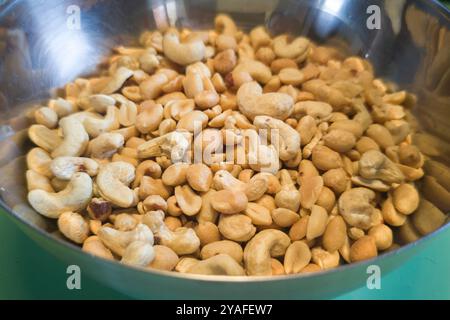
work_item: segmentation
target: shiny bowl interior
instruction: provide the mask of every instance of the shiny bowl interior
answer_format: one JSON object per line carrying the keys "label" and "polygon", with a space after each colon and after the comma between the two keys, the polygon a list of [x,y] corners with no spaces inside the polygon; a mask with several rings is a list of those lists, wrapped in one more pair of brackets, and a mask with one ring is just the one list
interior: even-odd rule
{"label": "shiny bowl interior", "polygon": [[[418,97],[413,111],[420,130],[413,139],[424,154],[446,166],[450,166],[450,128],[447,124],[450,118],[450,12],[437,2],[424,0],[366,1],[334,0],[262,0],[256,1],[222,0],[154,0],[69,1],[65,0],[39,1],[26,0],[21,1],[0,1],[0,139],[0,204],[25,232],[48,250],[67,261],[77,261],[110,285],[136,296],[145,296],[157,283],[191,292],[194,287],[199,296],[211,294],[220,283],[226,292],[231,293],[230,283],[247,283],[240,294],[256,290],[261,286],[285,292],[297,292],[302,285],[313,291],[308,297],[322,297],[357,285],[357,275],[347,285],[342,281],[370,263],[384,264],[389,271],[426,244],[427,239],[437,237],[440,232],[450,232],[449,224],[418,241],[370,261],[307,276],[297,275],[281,277],[245,278],[201,277],[154,271],[145,272],[86,255],[77,247],[62,239],[56,230],[54,222],[44,218],[32,210],[26,202],[25,168],[24,155],[31,146],[25,130],[29,124],[27,111],[57,93],[57,88],[77,77],[90,74],[113,47],[119,44],[132,45],[142,30],[170,25],[200,29],[210,27],[217,12],[229,13],[243,29],[247,30],[258,24],[264,24],[275,34],[286,32],[310,37],[317,42],[335,46],[345,54],[354,54],[369,58],[379,76],[401,89],[409,90]],[[367,9],[371,4],[380,7],[381,29],[367,29]],[[74,27],[72,18],[78,9],[81,15],[80,28]],[[134,286],[117,283],[117,278],[127,277]],[[336,282],[337,289],[320,288],[331,280]],[[148,283],[150,287],[136,289],[144,283]],[[184,283],[188,284],[185,289],[180,289]],[[169,291],[163,296],[172,297]]]}

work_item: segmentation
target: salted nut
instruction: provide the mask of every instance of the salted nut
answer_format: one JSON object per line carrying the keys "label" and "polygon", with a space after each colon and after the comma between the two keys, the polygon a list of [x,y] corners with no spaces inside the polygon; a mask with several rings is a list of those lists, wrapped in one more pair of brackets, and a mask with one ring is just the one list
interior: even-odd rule
{"label": "salted nut", "polygon": [[260,85],[256,82],[249,82],[242,85],[237,93],[237,101],[240,111],[252,121],[257,116],[269,116],[278,119],[284,120],[289,117],[293,110],[294,101],[289,95],[281,93],[271,93],[263,94],[263,91]]}
{"label": "salted nut", "polygon": [[75,212],[85,209],[92,196],[93,188],[92,180],[87,173],[75,173],[72,177],[66,188],[58,193],[53,193],[42,190],[34,190],[28,193],[28,200],[31,205],[36,211],[45,216],[51,218],[58,218],[62,213],[70,211]]}
{"label": "salted nut", "polygon": [[405,91],[394,91],[396,87],[375,76],[376,72],[370,62],[357,56],[346,56],[336,48],[313,43],[310,39],[285,33],[274,36],[264,25],[257,25],[245,33],[229,15],[218,14],[211,30],[178,29],[161,25],[159,30],[145,30],[134,47],[118,46],[102,63],[96,76],[77,79],[54,92],[58,96],[26,113],[28,139],[35,145],[26,153],[24,173],[29,206],[15,206],[13,210],[32,214],[32,210],[55,221],[59,234],[89,254],[146,270],[157,270],[208,276],[273,276],[311,273],[373,258],[435,231],[447,222],[450,208],[450,168],[434,159],[443,159],[448,148],[430,135],[418,132],[411,111],[415,99]]}
{"label": "salted nut", "polygon": [[96,181],[98,190],[103,197],[121,208],[127,208],[133,205],[135,201],[135,193],[128,187],[135,178],[135,169],[131,164],[124,162],[113,162],[101,166]]}

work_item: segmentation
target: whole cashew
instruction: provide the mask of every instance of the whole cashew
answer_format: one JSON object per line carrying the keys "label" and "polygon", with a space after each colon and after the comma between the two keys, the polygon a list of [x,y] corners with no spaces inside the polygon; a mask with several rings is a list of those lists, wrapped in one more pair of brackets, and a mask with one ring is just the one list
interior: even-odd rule
{"label": "whole cashew", "polygon": [[340,196],[338,203],[340,213],[348,224],[352,226],[360,228],[366,230],[371,227],[372,220],[372,216],[375,210],[371,202],[375,200],[375,192],[369,189],[363,188],[353,188],[346,191]]}
{"label": "whole cashew", "polygon": [[135,177],[135,170],[134,166],[126,162],[119,161],[105,164],[101,166],[96,179],[98,189],[103,198],[122,208],[129,208],[136,202],[136,196],[133,190],[128,187]]}
{"label": "whole cashew", "polygon": [[43,149],[48,152],[52,152],[60,146],[62,142],[62,138],[58,135],[57,130],[52,130],[43,125],[32,125],[28,130],[28,135],[31,141],[35,144]]}
{"label": "whole cashew", "polygon": [[75,173],[80,172],[86,172],[90,177],[97,175],[99,166],[97,162],[89,158],[75,157],[59,157],[52,160],[50,165],[50,169],[53,175],[57,178],[63,180],[70,180]]}
{"label": "whole cashew", "polygon": [[84,126],[89,135],[94,138],[99,136],[100,134],[114,130],[119,129],[120,125],[119,120],[119,109],[114,106],[108,106],[106,116],[103,118],[99,119],[91,117],[87,117],[84,122]]}
{"label": "whole cashew", "polygon": [[82,155],[85,151],[87,147],[89,141],[89,137],[83,126],[81,122],[80,122],[74,118],[67,117],[62,119],[59,124],[62,129],[64,138],[62,143],[53,151],[51,155],[54,158],[62,156],[68,156],[77,157]]}
{"label": "whole cashew", "polygon": [[56,219],[63,213],[69,211],[76,212],[85,208],[91,199],[93,191],[93,186],[92,181],[88,174],[84,173],[75,173],[72,177],[66,188],[58,193],[51,193],[41,190],[34,190],[28,193],[28,201],[35,210],[46,217]]}
{"label": "whole cashew", "polygon": [[149,226],[154,233],[160,240],[160,244],[169,247],[179,255],[183,255],[190,254],[196,251],[200,246],[200,240],[193,229],[183,227],[179,228],[172,232],[164,223],[164,212],[160,211],[152,211],[145,214],[143,218],[143,223]]}
{"label": "whole cashew", "polygon": [[163,50],[166,57],[175,62],[181,65],[187,65],[203,60],[205,57],[205,52],[206,48],[202,40],[197,39],[187,43],[180,43],[179,36],[177,32],[173,30],[168,30],[164,36],[163,41]]}
{"label": "whole cashew", "polygon": [[240,74],[250,74],[251,78],[260,83],[265,84],[270,81],[272,77],[272,73],[270,68],[261,62],[256,60],[246,58],[241,60],[232,72],[232,79],[238,79]]}
{"label": "whole cashew", "polygon": [[276,55],[281,58],[295,59],[297,62],[301,62],[305,60],[308,54],[310,45],[310,41],[303,37],[299,37],[295,39],[295,40],[288,44],[288,35],[282,35],[277,37],[273,41],[273,48]]}
{"label": "whole cashew", "polygon": [[197,262],[187,269],[187,273],[195,274],[212,275],[240,276],[245,276],[245,271],[233,258],[226,254],[219,254],[202,261]]}
{"label": "whole cashew", "polygon": [[[300,143],[301,141],[299,133],[293,128],[284,122],[283,121],[266,116],[257,116],[254,120],[254,125],[259,129],[265,129],[271,132],[268,134],[271,139],[272,146],[274,145],[278,152],[281,160],[287,161],[294,158],[300,150]],[[276,141],[272,141],[274,137]]]}
{"label": "whole cashew", "polygon": [[37,190],[44,190],[48,192],[54,192],[54,189],[49,178],[46,176],[42,175],[39,173],[32,170],[27,170],[26,173],[27,189],[28,191]]}
{"label": "whole cashew", "polygon": [[139,223],[134,230],[130,231],[120,231],[107,226],[102,226],[98,231],[98,236],[105,245],[107,247],[115,254],[122,257],[124,255],[125,251],[130,244],[137,241],[141,241],[153,245],[154,241],[153,234],[149,227],[144,224]]}
{"label": "whole cashew", "polygon": [[244,261],[247,273],[249,275],[263,276],[272,274],[271,262],[271,258],[284,255],[291,242],[289,237],[284,232],[273,229],[267,229],[256,234],[246,245],[244,251]]}
{"label": "whole cashew", "polygon": [[53,176],[50,166],[52,159],[48,153],[41,148],[36,147],[29,151],[26,157],[27,168],[34,171],[49,178]]}

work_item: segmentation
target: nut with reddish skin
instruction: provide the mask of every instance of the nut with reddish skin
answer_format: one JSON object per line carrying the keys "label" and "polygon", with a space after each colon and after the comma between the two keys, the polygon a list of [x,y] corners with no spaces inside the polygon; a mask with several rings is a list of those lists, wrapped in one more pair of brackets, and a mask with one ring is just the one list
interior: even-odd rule
{"label": "nut with reddish skin", "polygon": [[112,212],[112,206],[110,202],[101,198],[93,198],[89,204],[88,203],[87,211],[91,219],[98,220],[103,222],[107,221],[107,220]]}

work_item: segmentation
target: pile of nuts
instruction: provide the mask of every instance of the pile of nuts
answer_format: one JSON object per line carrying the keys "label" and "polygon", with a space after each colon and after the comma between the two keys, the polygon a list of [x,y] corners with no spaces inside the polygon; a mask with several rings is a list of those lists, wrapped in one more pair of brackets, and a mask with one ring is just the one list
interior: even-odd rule
{"label": "pile of nuts", "polygon": [[400,246],[394,241],[393,228],[400,228],[400,243],[412,241],[441,227],[447,215],[419,195],[416,182],[424,176],[424,155],[412,144],[410,123],[406,119],[412,95],[404,91],[395,92],[382,80],[375,78],[371,65],[360,57],[344,57],[335,49],[316,45],[306,38],[283,35],[272,37],[264,27],[258,26],[248,34],[240,31],[228,15],[217,15],[214,31],[171,30],[144,32],[140,38],[141,47],[118,47],[105,62],[97,77],[76,80],[66,86],[63,97],[56,98],[34,112],[35,123],[29,129],[29,137],[37,147],[27,154],[28,201],[35,210],[45,217],[56,219],[61,233],[88,253],[138,267],[207,275],[254,276],[315,272],[371,258]]}

